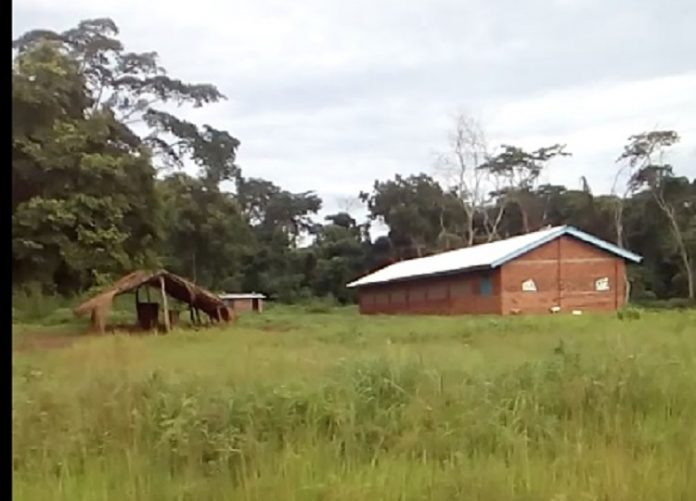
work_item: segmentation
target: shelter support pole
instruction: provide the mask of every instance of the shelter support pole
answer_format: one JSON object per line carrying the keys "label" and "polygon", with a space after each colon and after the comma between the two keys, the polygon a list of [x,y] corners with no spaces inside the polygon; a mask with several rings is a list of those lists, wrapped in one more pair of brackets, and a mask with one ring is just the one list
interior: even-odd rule
{"label": "shelter support pole", "polygon": [[160,281],[161,294],[162,298],[162,303],[163,307],[165,331],[168,333],[170,332],[170,325],[169,312],[166,293],[165,290],[165,284],[164,277],[160,277],[159,281]]}
{"label": "shelter support pole", "polygon": [[96,330],[101,334],[105,334],[105,326],[102,318],[97,311],[96,307],[91,313],[91,321],[92,327]]}

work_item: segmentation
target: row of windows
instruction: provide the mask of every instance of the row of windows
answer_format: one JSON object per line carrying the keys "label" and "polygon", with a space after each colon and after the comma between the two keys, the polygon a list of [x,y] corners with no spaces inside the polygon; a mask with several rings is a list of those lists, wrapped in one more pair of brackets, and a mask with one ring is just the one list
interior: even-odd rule
{"label": "row of windows", "polygon": [[420,302],[445,300],[451,297],[461,297],[469,295],[477,291],[480,296],[489,296],[493,294],[493,283],[490,277],[484,275],[477,282],[471,281],[461,281],[451,284],[438,284],[425,287],[415,287],[409,290],[397,290],[390,292],[376,292],[372,294],[372,299],[376,305],[383,305],[392,304],[396,305],[411,302],[416,303]]}
{"label": "row of windows", "polygon": [[[426,287],[417,286],[407,290],[395,290],[391,292],[376,292],[365,298],[377,305],[397,305],[409,303],[417,303],[446,300],[450,298],[459,298],[478,293],[481,296],[491,296],[495,290],[490,276],[483,276],[476,280],[462,280],[449,284],[437,284]],[[568,291],[579,290],[610,291],[611,287],[609,277],[582,277],[579,281],[564,280],[563,289]],[[543,280],[537,281],[531,278],[515,284],[509,291],[520,290],[526,293],[533,293],[546,290],[550,285]],[[557,283],[553,287],[559,287]]]}

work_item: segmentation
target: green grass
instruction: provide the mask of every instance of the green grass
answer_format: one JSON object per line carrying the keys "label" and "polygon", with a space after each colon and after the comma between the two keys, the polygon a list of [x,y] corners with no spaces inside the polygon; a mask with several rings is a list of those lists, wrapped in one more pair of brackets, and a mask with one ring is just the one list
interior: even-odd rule
{"label": "green grass", "polygon": [[278,307],[262,315],[244,316],[236,327],[195,332],[177,331],[168,336],[114,336],[80,339],[67,348],[15,351],[13,359],[13,429],[14,499],[46,500],[239,500],[564,500],[690,500],[696,492],[696,312],[643,312],[638,320],[592,315],[500,318],[361,317],[351,308],[326,311]]}

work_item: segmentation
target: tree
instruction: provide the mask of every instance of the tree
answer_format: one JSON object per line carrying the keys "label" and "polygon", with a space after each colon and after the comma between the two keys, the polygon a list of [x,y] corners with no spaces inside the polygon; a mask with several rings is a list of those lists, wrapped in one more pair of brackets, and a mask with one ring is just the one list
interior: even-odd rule
{"label": "tree", "polygon": [[244,260],[256,250],[256,243],[252,232],[244,218],[240,207],[232,195],[207,186],[206,180],[193,178],[183,173],[178,173],[168,177],[159,183],[159,189],[165,209],[164,223],[167,230],[161,253],[167,266],[177,273],[192,277],[194,281],[210,287],[226,290],[236,290],[240,288],[244,277]]}
{"label": "tree", "polygon": [[[450,139],[450,151],[439,156],[436,167],[437,171],[442,174],[461,204],[466,216],[466,222],[464,240],[467,246],[473,245],[476,240],[478,228],[475,223],[477,218],[487,218],[489,211],[485,210],[486,206],[490,201],[487,194],[491,191],[487,183],[486,171],[479,168],[489,157],[487,141],[481,123],[461,113],[455,120],[455,130]],[[492,232],[496,229],[502,215],[502,210],[493,217]]]}
{"label": "tree", "polygon": [[292,193],[282,189],[270,181],[252,178],[246,179],[240,177],[237,182],[237,196],[241,207],[249,222],[256,230],[260,239],[269,238],[274,233],[279,233],[286,239],[288,244],[296,245],[301,237],[309,233],[315,225],[311,217],[321,209],[322,201],[317,195],[310,191],[299,193]]}
{"label": "tree", "polygon": [[528,152],[518,146],[502,145],[502,151],[490,158],[478,168],[486,172],[502,186],[495,194],[504,210],[512,204],[516,205],[521,214],[524,234],[532,230],[529,219],[529,205],[534,199],[533,192],[541,173],[549,161],[559,156],[567,156],[571,154],[565,151],[565,145],[557,144]]}
{"label": "tree", "polygon": [[298,248],[302,239],[310,235],[316,226],[312,218],[321,208],[322,200],[312,192],[292,193],[267,180],[241,177],[237,179],[237,198],[243,214],[251,228],[257,243],[255,250],[244,262],[245,271],[244,288],[262,291],[289,302],[311,294],[311,278],[315,257],[311,250]]}
{"label": "tree", "polygon": [[164,110],[162,106],[190,104],[197,108],[226,98],[216,87],[210,84],[191,84],[169,76],[159,64],[157,52],[134,53],[125,51],[123,44],[116,38],[120,32],[114,21],[108,18],[83,20],[76,27],[59,33],[47,30],[31,30],[13,42],[13,47],[20,56],[47,43],[76,64],[91,97],[91,103],[85,114],[108,112],[126,128],[138,123],[146,126],[148,131],[142,139],[164,167],[181,167],[187,157],[200,167],[204,179],[209,186],[214,186],[223,180],[235,178],[240,172],[235,162],[239,141],[227,132],[205,125],[201,128]]}
{"label": "tree", "polygon": [[688,192],[686,200],[678,193],[677,182],[675,182],[672,166],[666,163],[664,158],[667,149],[679,141],[679,136],[675,131],[667,130],[658,130],[634,135],[629,137],[629,141],[619,159],[627,162],[631,169],[632,173],[629,184],[632,190],[647,189],[652,196],[655,202],[666,218],[678,253],[681,259],[683,268],[687,281],[688,297],[693,300],[696,296],[696,290],[692,260],[679,219],[679,211],[676,204],[693,204],[693,200],[687,190],[679,190]]}
{"label": "tree", "polygon": [[[12,165],[13,243],[13,265],[18,282],[33,280],[57,284],[62,292],[71,292],[94,283],[95,277],[158,263],[156,253],[163,238],[171,244],[181,238],[183,222],[175,219],[169,227],[174,233],[163,236],[159,193],[155,188],[157,171],[154,166],[181,166],[188,160],[200,166],[196,199],[212,197],[207,215],[214,219],[213,207],[235,212],[226,196],[219,193],[219,182],[241,176],[235,161],[239,141],[228,133],[206,125],[201,128],[164,110],[163,106],[188,104],[198,107],[225,97],[211,84],[189,84],[172,77],[159,65],[156,53],[128,53],[118,39],[118,27],[109,18],[81,21],[77,27],[60,33],[34,29],[13,42],[13,161]],[[139,122],[147,132],[141,137],[130,128]],[[167,249],[167,258],[176,255],[182,248]],[[183,213],[192,208],[176,207]]]}
{"label": "tree", "polygon": [[365,230],[350,215],[344,212],[340,212],[326,217],[327,224],[318,227],[312,251],[317,259],[312,274],[312,289],[317,296],[332,296],[342,303],[346,303],[354,299],[354,293],[344,286],[366,271],[366,254],[369,248],[369,242],[364,240]]}
{"label": "tree", "polygon": [[361,198],[367,206],[370,220],[378,220],[389,226],[389,238],[399,259],[420,256],[432,251],[448,249],[462,243],[458,236],[465,223],[466,214],[461,210],[461,204],[453,193],[446,192],[434,179],[424,173],[405,178],[399,175],[388,181],[375,181],[372,193],[361,192]]}
{"label": "tree", "polygon": [[60,291],[69,292],[91,284],[99,274],[117,273],[130,267],[152,264],[155,260],[150,248],[159,237],[157,216],[158,206],[154,190],[154,172],[148,151],[127,128],[122,126],[108,109],[87,113],[93,102],[78,64],[66,55],[52,42],[40,42],[18,54],[13,61],[12,227],[13,265],[17,282],[37,281],[57,285]]}

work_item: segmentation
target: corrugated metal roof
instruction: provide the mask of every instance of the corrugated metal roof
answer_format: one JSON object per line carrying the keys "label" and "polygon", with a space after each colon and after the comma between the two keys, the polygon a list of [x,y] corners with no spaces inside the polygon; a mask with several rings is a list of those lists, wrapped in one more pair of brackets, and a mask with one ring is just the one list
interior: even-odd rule
{"label": "corrugated metal roof", "polygon": [[570,226],[558,226],[498,241],[455,250],[421,258],[417,258],[396,263],[385,267],[348,284],[349,288],[414,278],[482,268],[495,268],[513,259],[563,235],[570,235],[581,240],[633,262],[639,262],[643,259],[635,254]]}
{"label": "corrugated metal roof", "polygon": [[247,299],[265,299],[266,297],[265,295],[258,293],[225,293],[219,295],[220,299],[224,300]]}

